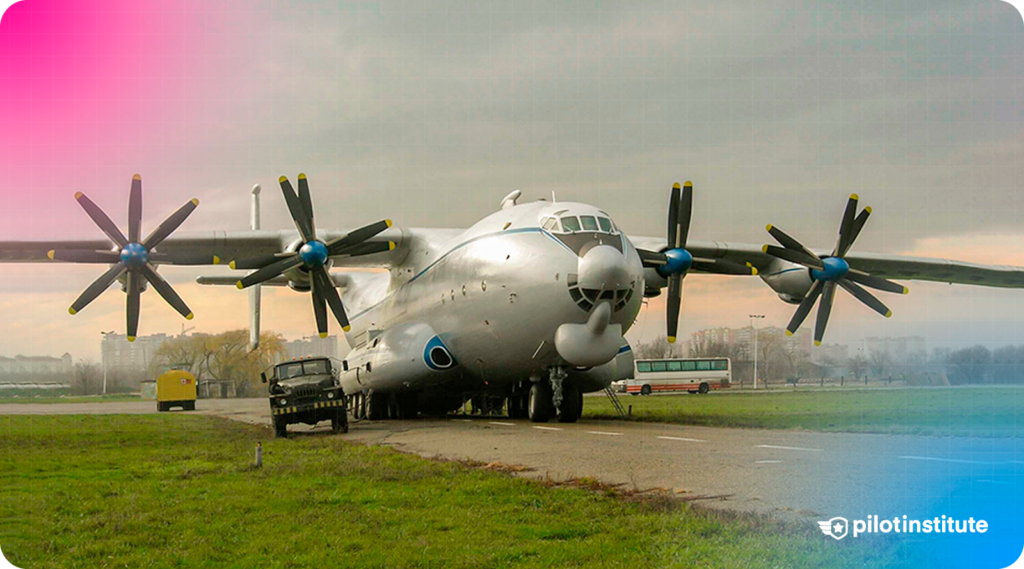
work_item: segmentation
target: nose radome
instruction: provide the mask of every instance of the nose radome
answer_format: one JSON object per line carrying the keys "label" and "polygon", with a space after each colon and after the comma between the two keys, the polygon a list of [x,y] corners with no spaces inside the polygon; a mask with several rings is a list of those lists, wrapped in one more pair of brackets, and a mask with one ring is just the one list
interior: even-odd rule
{"label": "nose radome", "polygon": [[625,256],[613,247],[606,245],[599,245],[590,249],[578,262],[578,281],[581,288],[593,289],[616,290],[630,288],[630,273]]}

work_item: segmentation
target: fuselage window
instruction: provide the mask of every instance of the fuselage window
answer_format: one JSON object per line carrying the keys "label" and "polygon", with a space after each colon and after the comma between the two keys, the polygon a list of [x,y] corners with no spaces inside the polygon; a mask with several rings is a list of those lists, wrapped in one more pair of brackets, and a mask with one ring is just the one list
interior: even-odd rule
{"label": "fuselage window", "polygon": [[581,230],[579,220],[575,217],[568,216],[561,218],[561,224],[566,232],[576,232]]}
{"label": "fuselage window", "polygon": [[583,230],[588,231],[598,231],[598,225],[595,217],[591,216],[581,216],[580,219],[582,223]]}
{"label": "fuselage window", "polygon": [[597,217],[598,221],[600,225],[601,230],[608,233],[612,233],[612,225],[611,221],[607,218],[603,217]]}

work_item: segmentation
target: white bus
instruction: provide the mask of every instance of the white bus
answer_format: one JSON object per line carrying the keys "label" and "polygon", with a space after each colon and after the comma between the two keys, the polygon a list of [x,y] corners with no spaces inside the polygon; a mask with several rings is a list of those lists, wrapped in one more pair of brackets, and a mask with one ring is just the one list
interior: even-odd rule
{"label": "white bus", "polygon": [[690,393],[707,394],[710,390],[728,388],[731,384],[731,361],[727,358],[687,358],[683,359],[635,359],[633,379],[626,381],[626,392],[632,395],[648,395],[655,392],[673,392],[686,391]]}

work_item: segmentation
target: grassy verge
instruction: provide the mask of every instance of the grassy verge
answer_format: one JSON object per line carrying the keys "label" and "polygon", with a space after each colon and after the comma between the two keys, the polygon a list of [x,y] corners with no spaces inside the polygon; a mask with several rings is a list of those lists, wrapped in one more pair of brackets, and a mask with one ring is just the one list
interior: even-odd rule
{"label": "grassy verge", "polygon": [[[982,388],[961,388],[846,390],[817,389],[802,391],[785,390],[753,393],[726,393],[697,396],[691,395],[619,396],[624,406],[632,406],[632,420],[698,425],[737,427],[949,436],[1001,437],[1024,436],[1024,388]],[[584,416],[592,418],[615,418],[614,410],[607,398],[586,398]]]}
{"label": "grassy verge", "polygon": [[631,500],[576,488],[557,488],[460,464],[426,460],[382,448],[346,443],[343,436],[313,435],[264,442],[264,468],[250,467],[253,446],[269,436],[268,430],[207,416],[0,416],[0,520],[0,543],[7,558],[24,568],[111,567],[563,567],[685,567],[700,566],[767,567],[877,566],[894,561],[882,553],[827,539],[804,528],[784,528],[761,518],[709,513],[672,500]]}
{"label": "grassy verge", "polygon": [[141,401],[139,394],[111,394],[109,395],[75,396],[63,396],[41,395],[30,396],[0,395],[0,405],[7,404],[50,404],[73,403],[100,403]]}

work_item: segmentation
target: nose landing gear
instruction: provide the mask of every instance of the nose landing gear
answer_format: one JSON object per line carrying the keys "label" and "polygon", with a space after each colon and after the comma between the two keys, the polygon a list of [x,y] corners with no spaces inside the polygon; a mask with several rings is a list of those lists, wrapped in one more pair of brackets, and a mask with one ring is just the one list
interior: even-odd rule
{"label": "nose landing gear", "polygon": [[582,394],[574,384],[566,381],[568,375],[565,366],[551,366],[548,382],[541,380],[531,386],[529,393],[527,413],[531,422],[544,423],[557,416],[558,421],[564,423],[575,423],[580,417],[582,410]]}

